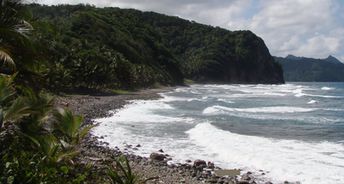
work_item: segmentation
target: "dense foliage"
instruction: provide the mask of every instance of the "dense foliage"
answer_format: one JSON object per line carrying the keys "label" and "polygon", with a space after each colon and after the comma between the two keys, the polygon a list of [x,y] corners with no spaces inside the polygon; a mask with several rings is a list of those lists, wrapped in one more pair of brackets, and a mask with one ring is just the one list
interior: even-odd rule
{"label": "dense foliage", "polygon": [[79,170],[84,166],[73,163],[73,159],[78,153],[78,145],[80,141],[88,132],[91,127],[87,127],[81,128],[82,118],[79,116],[74,116],[68,109],[57,109],[53,107],[53,98],[47,94],[41,93],[35,93],[28,88],[20,90],[20,96],[13,83],[13,77],[5,76],[0,76],[0,102],[1,106],[0,113],[1,117],[0,142],[0,157],[1,161],[0,168],[0,183],[60,183],[68,181],[71,183],[81,183],[87,176],[74,170]]}
{"label": "dense foliage", "polygon": [[91,170],[91,163],[80,162],[77,158],[81,149],[81,141],[88,133],[93,126],[89,125],[83,125],[83,117],[75,115],[68,109],[57,108],[54,103],[54,98],[50,95],[42,90],[40,82],[44,81],[43,77],[48,65],[40,60],[45,57],[42,57],[42,53],[38,51],[39,45],[32,40],[31,33],[33,29],[30,23],[24,21],[27,16],[25,9],[22,5],[20,0],[0,0],[0,184],[26,183],[118,183],[118,181],[124,183],[135,183],[139,179],[131,172],[127,159],[126,162],[114,161],[116,168],[106,164],[104,167],[111,168],[108,174],[99,170]]}
{"label": "dense foliage", "polygon": [[220,28],[203,25],[178,18],[150,12],[143,12],[129,9],[109,8],[97,8],[85,5],[68,5],[52,6],[30,5],[33,15],[32,22],[35,28],[35,38],[44,45],[43,50],[50,54],[46,59],[50,65],[46,72],[47,84],[54,88],[67,89],[72,87],[89,88],[135,88],[151,86],[158,83],[166,85],[182,84],[184,78],[205,82],[263,83],[279,83],[283,82],[282,70],[273,60],[262,39],[258,37],[249,31],[237,31],[233,32]]}
{"label": "dense foliage", "polygon": [[324,59],[317,59],[301,57],[297,57],[290,55],[285,58],[275,57],[275,60],[281,64],[283,68],[284,72],[284,78],[288,81],[294,81],[315,82],[344,82],[344,64],[332,56]]}

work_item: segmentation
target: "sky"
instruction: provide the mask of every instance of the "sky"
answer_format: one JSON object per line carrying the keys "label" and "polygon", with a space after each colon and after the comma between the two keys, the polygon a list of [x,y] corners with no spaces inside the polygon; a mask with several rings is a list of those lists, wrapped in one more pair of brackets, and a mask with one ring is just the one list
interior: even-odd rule
{"label": "sky", "polygon": [[71,4],[86,3],[95,5],[100,7],[109,6],[124,8],[132,8],[147,11],[154,11],[160,13],[177,16],[186,19],[209,25],[218,26],[230,30],[250,30],[259,36],[263,38],[272,55],[284,57],[289,54],[300,56],[318,58],[325,58],[329,55],[332,55],[344,62],[344,0],[96,0],[36,0],[37,3],[50,4]]}

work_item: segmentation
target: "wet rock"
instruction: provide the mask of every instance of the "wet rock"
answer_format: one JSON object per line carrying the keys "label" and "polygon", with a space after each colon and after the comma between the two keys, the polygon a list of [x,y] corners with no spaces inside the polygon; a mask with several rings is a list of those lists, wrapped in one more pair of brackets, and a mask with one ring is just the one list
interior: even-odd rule
{"label": "wet rock", "polygon": [[238,184],[251,184],[247,181],[239,181]]}
{"label": "wet rock", "polygon": [[139,144],[136,145],[137,149],[138,148],[142,146]]}
{"label": "wet rock", "polygon": [[248,174],[244,174],[241,179],[247,181],[251,180],[251,178]]}
{"label": "wet rock", "polygon": [[206,180],[206,182],[211,183],[217,183],[218,181],[218,179],[216,178],[210,178]]}
{"label": "wet rock", "polygon": [[187,163],[191,163],[192,161],[188,159],[189,160],[184,161]]}
{"label": "wet rock", "polygon": [[150,159],[156,161],[165,161],[163,160],[167,157],[165,155],[157,153],[151,153],[150,155]]}
{"label": "wet rock", "polygon": [[194,166],[197,167],[202,166],[206,167],[207,165],[205,161],[203,160],[198,159],[194,161]]}
{"label": "wet rock", "polygon": [[210,162],[208,162],[208,168],[212,169],[216,168],[215,167],[214,163]]}
{"label": "wet rock", "polygon": [[165,152],[161,149],[159,150],[157,151],[163,153]]}

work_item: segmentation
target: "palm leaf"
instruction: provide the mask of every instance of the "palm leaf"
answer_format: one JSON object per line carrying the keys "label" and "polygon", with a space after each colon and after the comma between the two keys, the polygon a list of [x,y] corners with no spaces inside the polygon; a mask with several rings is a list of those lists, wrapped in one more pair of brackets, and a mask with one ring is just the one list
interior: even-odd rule
{"label": "palm leaf", "polygon": [[57,157],[56,162],[60,162],[65,160],[69,161],[80,153],[79,151],[70,151],[66,152],[63,152],[59,155]]}
{"label": "palm leaf", "polygon": [[0,107],[0,131],[2,129],[3,121],[3,111]]}
{"label": "palm leaf", "polygon": [[9,108],[9,109],[6,110],[4,114],[4,121],[16,121],[26,116],[29,116],[31,113],[30,106],[27,105],[26,100],[24,97],[18,97]]}
{"label": "palm leaf", "polygon": [[132,173],[129,163],[128,159],[124,156],[121,157],[114,162],[116,162],[116,166],[115,170],[114,168],[108,171],[108,175],[112,181],[112,183],[119,184],[133,184],[138,183],[138,179],[137,176]]}
{"label": "palm leaf", "polygon": [[0,75],[0,105],[3,108],[10,105],[10,99],[15,95],[15,91],[12,83],[15,77],[15,75],[11,76]]}
{"label": "palm leaf", "polygon": [[67,136],[71,139],[75,138],[78,136],[79,130],[83,121],[83,118],[80,116],[76,116],[69,110],[59,108],[54,114],[56,121],[54,125],[55,125],[55,129],[59,131],[63,134]]}
{"label": "palm leaf", "polygon": [[91,126],[87,126],[80,130],[78,134],[80,135],[78,135],[79,139],[80,139],[84,138],[89,132],[91,129],[95,127],[95,125],[89,125]]}
{"label": "palm leaf", "polygon": [[5,69],[10,69],[11,71],[15,71],[16,66],[14,61],[8,52],[7,53],[4,49],[0,48],[0,62],[2,62],[1,66],[0,64],[1,69],[0,67],[0,72],[3,71],[7,70]]}
{"label": "palm leaf", "polygon": [[0,0],[0,36],[2,37],[12,35],[11,39],[16,38],[22,39],[20,37],[28,38],[27,37],[29,32],[30,33],[33,29],[33,27],[27,22],[22,19],[23,17],[23,7],[20,2],[20,0]]}

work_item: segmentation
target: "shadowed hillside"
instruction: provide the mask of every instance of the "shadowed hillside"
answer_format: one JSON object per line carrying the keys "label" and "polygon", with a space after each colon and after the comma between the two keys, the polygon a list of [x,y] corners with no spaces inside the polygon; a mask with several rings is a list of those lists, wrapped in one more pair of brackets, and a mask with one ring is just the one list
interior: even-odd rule
{"label": "shadowed hillside", "polygon": [[50,64],[48,84],[54,88],[134,88],[147,87],[157,84],[169,85],[182,84],[185,78],[201,82],[244,83],[283,83],[282,69],[274,61],[262,39],[249,31],[230,31],[216,27],[207,26],[175,17],[149,12],[143,12],[130,9],[108,8],[96,8],[91,6],[77,5],[46,6],[36,5],[28,5],[33,14],[32,23],[36,29],[35,38],[46,46],[42,49],[49,53],[47,60]]}
{"label": "shadowed hillside", "polygon": [[297,57],[292,55],[288,55],[288,56],[284,58],[280,57],[275,57],[275,60],[281,64],[283,68],[284,72],[284,77],[286,81],[295,81],[316,82],[340,82],[344,81],[344,64],[334,57],[330,56],[324,59],[317,59],[301,57]]}

